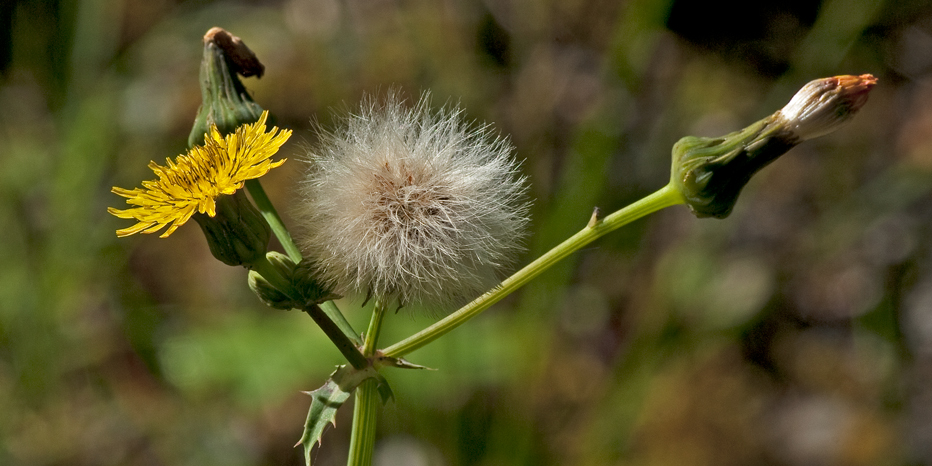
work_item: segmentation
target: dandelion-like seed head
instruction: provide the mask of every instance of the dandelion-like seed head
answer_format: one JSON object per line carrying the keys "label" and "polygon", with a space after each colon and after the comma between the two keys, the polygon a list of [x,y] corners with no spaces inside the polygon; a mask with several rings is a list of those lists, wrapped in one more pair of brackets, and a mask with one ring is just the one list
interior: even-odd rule
{"label": "dandelion-like seed head", "polygon": [[492,134],[488,127],[472,128],[462,120],[462,111],[454,107],[430,112],[426,95],[412,109],[405,108],[398,97],[391,93],[383,103],[366,99],[359,114],[346,117],[338,131],[321,133],[321,143],[310,155],[310,171],[302,186],[304,201],[298,215],[303,218],[307,232],[302,244],[316,263],[322,278],[339,293],[370,294],[383,299],[395,299],[401,304],[447,305],[478,293],[497,283],[500,270],[511,262],[521,246],[528,220],[525,179],[519,175],[509,142]]}
{"label": "dandelion-like seed head", "polygon": [[135,219],[138,223],[128,228],[117,230],[117,235],[122,237],[138,233],[152,233],[168,227],[161,237],[167,237],[196,213],[206,214],[211,217],[216,216],[216,199],[222,195],[231,195],[243,186],[246,180],[261,177],[270,170],[284,163],[284,159],[272,163],[270,159],[291,135],[291,131],[273,127],[269,132],[265,131],[268,112],[264,112],[256,123],[239,126],[234,133],[222,136],[214,125],[205,136],[205,145],[192,147],[186,155],[179,155],[176,160],[166,159],[166,167],[150,162],[149,166],[159,178],[155,180],[142,182],[143,188],[128,189],[113,187],[112,192],[128,199],[126,203],[135,207],[123,210],[108,207],[108,212],[120,218]]}

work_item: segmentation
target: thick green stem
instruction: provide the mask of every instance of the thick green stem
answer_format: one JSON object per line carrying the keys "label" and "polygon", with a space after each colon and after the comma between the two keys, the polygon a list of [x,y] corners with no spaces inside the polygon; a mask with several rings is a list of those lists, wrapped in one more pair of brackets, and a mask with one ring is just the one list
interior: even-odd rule
{"label": "thick green stem", "polygon": [[585,228],[549,251],[505,280],[501,284],[450,315],[421,331],[383,350],[384,356],[401,357],[424,346],[476,316],[494,304],[519,288],[560,260],[600,237],[626,224],[664,208],[685,202],[682,196],[670,183],[669,184],[654,193],[606,217],[602,220],[595,219]]}
{"label": "thick green stem", "polygon": [[378,382],[374,379],[367,379],[355,390],[355,401],[351,442],[347,464],[349,466],[368,466],[372,464],[379,404],[379,398],[377,387]]}
{"label": "thick green stem", "polygon": [[[362,383],[356,390],[353,423],[349,456],[347,465],[352,466],[367,466],[371,464],[373,455],[379,404],[379,397],[376,380],[370,379]],[[365,356],[372,356],[375,352],[385,313],[386,301],[378,297],[376,300],[369,326],[366,333],[362,351]]]}

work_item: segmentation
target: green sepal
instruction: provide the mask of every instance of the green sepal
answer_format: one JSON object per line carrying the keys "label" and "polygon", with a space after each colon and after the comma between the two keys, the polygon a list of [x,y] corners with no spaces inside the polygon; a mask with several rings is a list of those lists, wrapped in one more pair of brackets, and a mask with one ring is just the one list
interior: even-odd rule
{"label": "green sepal", "polygon": [[370,378],[376,379],[383,404],[392,398],[391,391],[386,380],[371,366],[358,370],[344,364],[336,370],[322,387],[309,392],[304,392],[312,397],[312,400],[302,437],[295,446],[303,445],[305,454],[306,465],[311,466],[312,462],[311,452],[315,444],[319,444],[324,430],[328,425],[335,425],[335,418],[337,411],[349,398],[357,387],[364,381]]}
{"label": "green sepal", "polygon": [[343,297],[332,292],[321,283],[317,278],[314,266],[309,260],[303,258],[294,268],[291,277],[291,282],[295,289],[301,296],[304,301],[302,304],[308,306],[319,304]]}
{"label": "green sepal", "polygon": [[724,136],[715,138],[688,136],[681,139],[673,146],[671,182],[682,195],[692,212],[698,217],[708,217],[725,218],[730,214],[741,191],[754,174],[801,141],[785,127],[786,121],[773,115],[751,125],[744,129]]}

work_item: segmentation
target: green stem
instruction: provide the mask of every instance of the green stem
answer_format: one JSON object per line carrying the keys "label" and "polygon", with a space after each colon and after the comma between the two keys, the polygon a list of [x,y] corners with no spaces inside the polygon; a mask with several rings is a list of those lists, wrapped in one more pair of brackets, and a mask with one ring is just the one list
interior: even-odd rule
{"label": "green stem", "polygon": [[365,356],[359,350],[355,344],[354,340],[349,339],[345,334],[326,314],[319,305],[312,305],[303,309],[318,325],[352,366],[357,369],[362,369],[368,366],[369,362]]}
{"label": "green stem", "polygon": [[365,340],[363,344],[362,353],[367,356],[371,356],[375,353],[377,342],[381,331],[382,323],[384,318],[386,306],[386,301],[380,298],[377,298],[374,307],[373,312],[368,329],[365,336]]}
{"label": "green stem", "polygon": [[368,466],[372,464],[379,404],[379,396],[377,390],[377,381],[370,378],[362,383],[355,391],[355,401],[351,442],[347,464],[349,466]]}
{"label": "green stem", "polygon": [[334,322],[348,338],[354,342],[358,346],[362,344],[362,341],[359,336],[333,301],[327,301],[319,305],[328,318]]}
{"label": "green stem", "polygon": [[302,255],[270,200],[265,192],[263,187],[258,179],[251,179],[246,181],[245,185],[258,209],[266,220],[271,228],[273,233],[282,245],[289,258],[296,263],[302,261]]}
{"label": "green stem", "polygon": [[[251,179],[246,181],[245,185],[258,209],[269,225],[273,233],[279,241],[290,259],[296,263],[302,261],[302,255],[266,193],[258,179]],[[358,343],[358,335],[347,320],[333,302],[327,302],[321,305],[326,316],[337,325],[346,337]]]}
{"label": "green stem", "polygon": [[600,237],[624,225],[654,212],[673,205],[682,204],[685,200],[672,183],[626,207],[611,214],[600,221],[592,222],[586,227],[503,281],[500,285],[482,295],[462,308],[423,330],[383,350],[383,355],[391,357],[401,357],[424,346],[473,318],[497,302],[518,289],[560,260]]}
{"label": "green stem", "polygon": [[[373,455],[379,404],[379,398],[376,379],[369,379],[362,383],[356,390],[353,423],[349,456],[347,464],[351,466],[367,466],[371,464]],[[386,301],[377,297],[374,307],[373,312],[363,345],[362,353],[366,356],[372,356],[375,352],[385,313]]]}

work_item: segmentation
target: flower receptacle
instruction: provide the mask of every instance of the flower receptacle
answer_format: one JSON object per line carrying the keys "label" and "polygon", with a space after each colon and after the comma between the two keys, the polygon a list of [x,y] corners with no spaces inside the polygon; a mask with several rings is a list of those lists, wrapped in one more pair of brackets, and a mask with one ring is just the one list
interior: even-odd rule
{"label": "flower receptacle", "polygon": [[699,217],[725,218],[730,214],[742,189],[756,172],[796,145],[800,141],[771,116],[740,131],[718,138],[688,136],[681,139],[674,145],[671,182],[681,193],[692,212]]}

